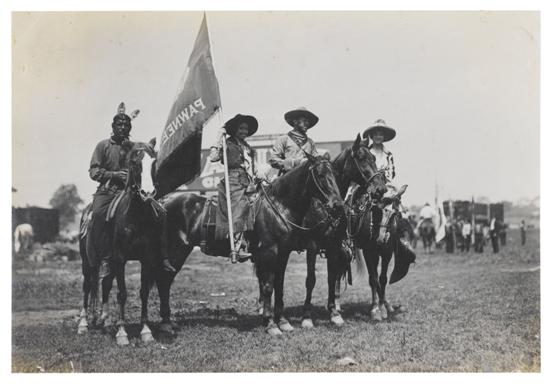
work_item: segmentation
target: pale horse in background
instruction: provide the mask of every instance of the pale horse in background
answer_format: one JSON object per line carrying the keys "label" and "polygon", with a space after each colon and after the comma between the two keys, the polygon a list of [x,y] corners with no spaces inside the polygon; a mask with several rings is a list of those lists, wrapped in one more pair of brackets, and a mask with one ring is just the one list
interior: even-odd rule
{"label": "pale horse in background", "polygon": [[34,234],[33,227],[29,223],[24,223],[19,225],[15,228],[14,235],[14,249],[16,254],[19,254],[23,252],[32,250],[33,245],[34,241]]}

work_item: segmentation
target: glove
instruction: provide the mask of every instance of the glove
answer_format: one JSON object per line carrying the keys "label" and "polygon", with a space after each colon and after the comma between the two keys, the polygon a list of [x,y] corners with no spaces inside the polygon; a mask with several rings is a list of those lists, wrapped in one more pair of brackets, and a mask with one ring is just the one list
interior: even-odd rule
{"label": "glove", "polygon": [[125,183],[127,179],[127,171],[125,170],[121,170],[119,171],[115,171],[107,172],[107,177],[112,180],[116,182],[118,182]]}
{"label": "glove", "polygon": [[286,159],[284,160],[283,161],[282,170],[285,172],[287,172],[293,169],[295,165],[295,161],[292,159]]}

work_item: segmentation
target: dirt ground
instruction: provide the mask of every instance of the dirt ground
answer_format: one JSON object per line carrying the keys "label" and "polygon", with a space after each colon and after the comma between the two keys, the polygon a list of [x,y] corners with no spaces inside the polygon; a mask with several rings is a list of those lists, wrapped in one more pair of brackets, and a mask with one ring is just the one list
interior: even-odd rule
{"label": "dirt ground", "polygon": [[[81,304],[81,286],[80,263],[76,261],[36,262],[14,260],[12,287],[12,372],[153,372],[302,371],[487,372],[540,371],[540,258],[538,233],[531,232],[526,246],[519,245],[519,232],[509,231],[508,244],[499,254],[492,254],[487,246],[483,254],[445,254],[441,250],[430,256],[418,249],[417,261],[405,279],[388,287],[388,299],[405,307],[408,312],[377,324],[367,317],[370,294],[367,279],[356,276],[353,285],[344,289],[342,300],[343,314],[346,324],[341,328],[332,327],[325,309],[327,293],[325,260],[317,260],[317,284],[314,294],[315,329],[300,329],[301,308],[305,295],[305,254],[292,255],[285,282],[286,314],[296,330],[276,339],[266,334],[257,315],[257,282],[250,263],[232,265],[226,259],[207,256],[195,252],[176,278],[171,297],[173,318],[179,327],[175,336],[158,332],[158,298],[156,290],[152,292],[149,306],[155,343],[143,344],[139,337],[139,264],[133,262],[127,265],[128,307],[130,346],[116,346],[113,328],[92,330],[86,335],[76,335],[77,318]],[[114,310],[116,286],[111,297]],[[353,360],[347,364],[342,359],[347,357]]]}

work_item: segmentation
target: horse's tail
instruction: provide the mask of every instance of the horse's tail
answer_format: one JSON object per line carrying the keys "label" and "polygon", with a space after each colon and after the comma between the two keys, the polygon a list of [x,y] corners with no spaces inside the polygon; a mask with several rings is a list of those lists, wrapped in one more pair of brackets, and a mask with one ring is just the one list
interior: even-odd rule
{"label": "horse's tail", "polygon": [[354,254],[355,266],[356,274],[360,279],[367,275],[367,269],[365,259],[363,253],[361,249],[357,247],[354,247]]}

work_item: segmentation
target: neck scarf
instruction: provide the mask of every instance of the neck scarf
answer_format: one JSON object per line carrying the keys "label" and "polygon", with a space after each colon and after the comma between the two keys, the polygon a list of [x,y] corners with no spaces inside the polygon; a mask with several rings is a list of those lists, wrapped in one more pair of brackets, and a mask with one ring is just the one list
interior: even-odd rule
{"label": "neck scarf", "polygon": [[305,134],[295,129],[291,131],[288,134],[297,141],[300,146],[304,146],[308,139],[307,134]]}

